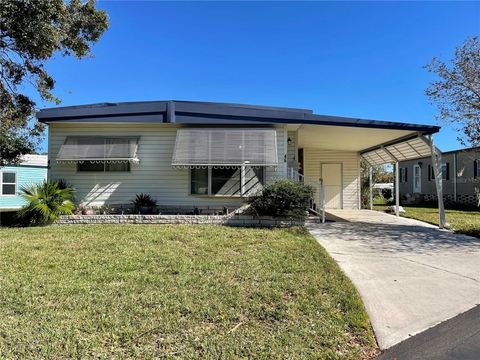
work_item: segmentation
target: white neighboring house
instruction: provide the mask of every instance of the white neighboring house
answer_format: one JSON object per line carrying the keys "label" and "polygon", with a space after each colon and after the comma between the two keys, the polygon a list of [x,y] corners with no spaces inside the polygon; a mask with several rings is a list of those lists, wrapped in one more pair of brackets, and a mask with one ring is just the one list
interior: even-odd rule
{"label": "white neighboring house", "polygon": [[391,198],[387,200],[389,200],[393,199],[394,189],[394,184],[392,183],[377,183],[373,184],[373,192],[374,196],[380,195],[384,195],[382,193],[383,190],[390,190],[391,192]]}
{"label": "white neighboring house", "polygon": [[[37,115],[39,121],[48,124],[49,179],[64,179],[76,187],[76,198],[84,206],[120,205],[130,203],[138,193],[147,193],[157,200],[159,207],[208,208],[238,208],[245,198],[271,179],[278,178],[290,178],[311,183],[318,190],[311,206],[318,209],[320,202],[327,208],[360,209],[360,157],[373,165],[385,160],[378,152],[393,145],[398,149],[415,147],[415,155],[400,152],[399,158],[406,159],[429,155],[430,151],[422,136],[437,132],[440,127],[433,126],[321,115],[314,114],[312,110],[249,105],[181,101],[155,101],[150,102],[105,103],[43,109]],[[323,202],[319,197],[322,184],[325,197]]]}
{"label": "white neighboring house", "polygon": [[377,183],[373,185],[373,188],[379,190],[383,190],[387,189],[392,190],[394,189],[394,184],[392,183]]}

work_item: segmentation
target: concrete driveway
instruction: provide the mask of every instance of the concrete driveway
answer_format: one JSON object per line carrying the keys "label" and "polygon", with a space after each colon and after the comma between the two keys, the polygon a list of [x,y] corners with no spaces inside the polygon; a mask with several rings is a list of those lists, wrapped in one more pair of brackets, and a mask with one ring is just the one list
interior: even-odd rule
{"label": "concrete driveway", "polygon": [[364,302],[381,349],[386,349],[409,337],[468,310],[476,305],[480,304],[480,239],[439,230],[432,226],[415,220],[407,219],[369,210],[336,211],[333,215],[349,222],[336,222],[321,224],[312,224],[308,226],[310,232],[338,263],[357,288]]}

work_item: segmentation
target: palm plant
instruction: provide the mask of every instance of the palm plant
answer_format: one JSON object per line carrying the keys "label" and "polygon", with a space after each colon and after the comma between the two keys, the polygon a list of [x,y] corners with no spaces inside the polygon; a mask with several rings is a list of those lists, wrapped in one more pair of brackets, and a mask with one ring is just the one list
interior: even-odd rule
{"label": "palm plant", "polygon": [[43,183],[22,187],[20,191],[20,196],[28,202],[19,212],[18,216],[22,223],[28,225],[42,225],[49,224],[57,220],[60,215],[65,215],[72,214],[75,206],[73,202],[73,194],[74,189],[69,187],[64,188],[62,185],[54,181],[44,181]]}

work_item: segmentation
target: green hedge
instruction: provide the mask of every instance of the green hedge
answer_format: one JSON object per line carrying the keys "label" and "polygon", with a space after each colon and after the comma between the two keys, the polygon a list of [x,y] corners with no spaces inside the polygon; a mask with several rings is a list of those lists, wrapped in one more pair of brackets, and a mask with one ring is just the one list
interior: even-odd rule
{"label": "green hedge", "polygon": [[264,216],[281,217],[295,219],[305,219],[308,214],[308,210],[311,198],[313,197],[314,191],[313,187],[302,183],[289,180],[279,179],[267,184],[260,193],[250,197],[247,201],[250,205],[249,213],[258,216]]}

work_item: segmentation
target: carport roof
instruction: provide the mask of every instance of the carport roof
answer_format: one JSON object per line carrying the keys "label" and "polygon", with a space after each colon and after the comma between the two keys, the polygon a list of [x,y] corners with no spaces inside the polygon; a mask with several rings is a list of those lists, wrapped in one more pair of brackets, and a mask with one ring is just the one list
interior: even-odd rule
{"label": "carport roof", "polygon": [[431,156],[431,149],[428,141],[421,133],[416,135],[407,137],[388,143],[383,144],[370,149],[365,150],[360,153],[363,159],[367,161],[371,165],[382,165],[387,163],[391,163],[422,158]]}
{"label": "carport roof", "polygon": [[169,100],[168,101],[103,103],[42,109],[37,114],[38,120],[43,123],[66,122],[124,122],[147,123],[172,123],[192,125],[246,125],[261,124],[265,125],[284,124],[304,124],[400,130],[419,132],[426,134],[431,134],[439,131],[440,127],[436,126],[356,118],[314,114],[312,110],[306,109],[239,104]]}

